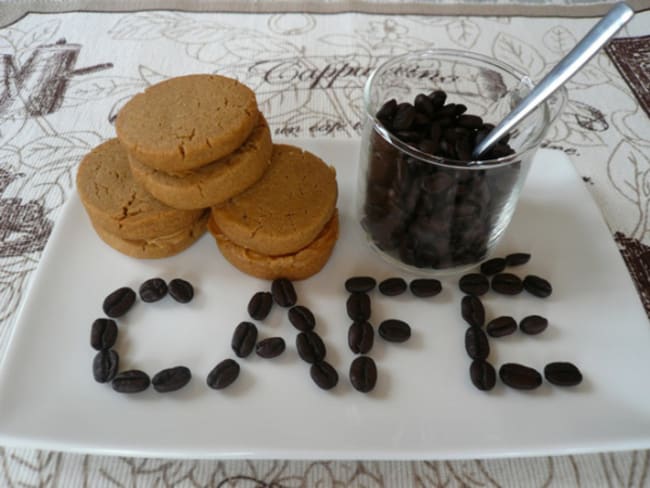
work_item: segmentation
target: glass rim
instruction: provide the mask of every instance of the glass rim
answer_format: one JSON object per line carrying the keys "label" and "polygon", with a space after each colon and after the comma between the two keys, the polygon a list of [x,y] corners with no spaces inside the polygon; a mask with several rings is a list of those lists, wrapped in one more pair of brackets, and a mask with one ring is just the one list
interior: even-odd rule
{"label": "glass rim", "polygon": [[[533,82],[525,72],[506,63],[481,54],[462,50],[432,48],[423,50],[412,51],[396,56],[392,56],[376,67],[369,76],[364,86],[363,93],[363,100],[366,117],[371,120],[381,136],[399,150],[421,161],[445,167],[456,169],[479,170],[502,167],[519,162],[526,153],[537,148],[541,142],[545,131],[541,130],[534,138],[517,151],[512,154],[498,158],[475,161],[470,162],[436,156],[423,152],[401,140],[390,132],[376,117],[370,110],[370,103],[371,89],[377,76],[391,66],[405,59],[429,56],[434,55],[448,57],[452,57],[485,63],[516,77],[520,82],[528,79],[533,86]],[[566,96],[566,87],[562,86],[551,96],[559,96],[562,105]],[[542,104],[541,108],[549,112],[548,101]],[[549,124],[554,119],[549,116]]]}

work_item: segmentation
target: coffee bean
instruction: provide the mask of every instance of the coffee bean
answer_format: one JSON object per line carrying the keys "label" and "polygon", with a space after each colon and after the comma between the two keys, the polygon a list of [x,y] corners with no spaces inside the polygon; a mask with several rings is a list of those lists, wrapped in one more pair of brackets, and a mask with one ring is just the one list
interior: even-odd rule
{"label": "coffee bean", "polygon": [[485,309],[480,299],[473,295],[465,295],[461,301],[461,314],[464,319],[470,326],[477,327],[482,327],[485,322]]}
{"label": "coffee bean", "polygon": [[123,316],[133,305],[136,299],[136,294],[130,287],[121,287],[108,295],[104,300],[103,305],[103,312],[110,317],[115,318]]}
{"label": "coffee bean", "polygon": [[506,256],[505,260],[507,266],[519,266],[528,263],[531,257],[531,255],[527,253],[513,253]]}
{"label": "coffee bean", "polygon": [[374,330],[371,324],[366,321],[361,322],[353,322],[349,328],[348,333],[348,343],[350,350],[356,354],[367,354],[372,348],[374,341]]}
{"label": "coffee bean", "polygon": [[163,369],[153,376],[151,382],[154,389],[158,392],[162,393],[176,391],[187,385],[191,379],[191,373],[190,369],[184,366],[177,366],[171,368]]}
{"label": "coffee bean", "polygon": [[499,273],[492,278],[491,285],[493,290],[499,293],[509,295],[515,295],[520,293],[523,289],[523,281],[517,276],[510,273]]}
{"label": "coffee bean", "polygon": [[526,390],[534,389],[538,387],[542,384],[542,378],[539,372],[532,368],[516,363],[504,363],[499,370],[499,376],[503,383],[512,388]]}
{"label": "coffee bean", "polygon": [[140,370],[129,370],[117,374],[113,379],[111,384],[114,391],[121,393],[137,393],[146,390],[149,386],[151,382],[149,376],[144,372]]}
{"label": "coffee bean", "polygon": [[248,304],[247,309],[250,317],[256,320],[264,320],[270,312],[273,301],[272,293],[260,291],[254,294],[251,298]]}
{"label": "coffee bean", "polygon": [[366,321],[370,318],[371,312],[371,308],[370,297],[364,293],[351,293],[346,302],[346,307],[348,315],[353,321]]}
{"label": "coffee bean", "polygon": [[345,284],[345,288],[348,292],[353,293],[365,293],[369,292],[374,289],[376,285],[376,281],[373,277],[367,276],[356,276],[350,278],[346,280]]}
{"label": "coffee bean", "polygon": [[258,332],[256,327],[252,322],[242,321],[235,329],[231,341],[231,346],[236,355],[241,358],[246,357],[251,353],[256,344]]}
{"label": "coffee bean", "polygon": [[395,99],[391,99],[383,104],[375,116],[383,123],[389,121],[393,118],[397,107],[397,103]]}
{"label": "coffee bean", "polygon": [[411,104],[405,103],[401,103],[397,105],[395,114],[392,122],[392,126],[395,131],[404,131],[409,129],[412,125],[415,118],[416,112],[415,108]]}
{"label": "coffee bean", "polygon": [[98,318],[93,323],[91,329],[91,334],[90,343],[92,348],[99,350],[110,349],[116,342],[118,331],[117,326],[114,320],[105,318]]}
{"label": "coffee bean", "polygon": [[295,328],[301,331],[306,331],[314,329],[315,325],[315,318],[312,312],[308,308],[303,306],[298,305],[293,307],[289,310],[288,315],[290,321]]}
{"label": "coffee bean", "polygon": [[338,373],[330,364],[324,361],[320,361],[311,365],[310,370],[310,375],[313,381],[322,389],[327,390],[334,388],[338,382]]}
{"label": "coffee bean", "polygon": [[257,343],[256,350],[256,354],[261,357],[268,359],[274,358],[278,356],[284,352],[286,346],[284,340],[280,337],[270,337],[263,340]]}
{"label": "coffee bean", "polygon": [[434,109],[439,110],[444,104],[446,100],[447,96],[447,95],[444,91],[440,90],[436,90],[427,96],[431,99]]}
{"label": "coffee bean", "polygon": [[384,280],[378,284],[378,288],[381,293],[386,296],[396,296],[401,294],[405,292],[407,288],[407,284],[405,280],[401,278],[397,277],[393,277]]}
{"label": "coffee bean", "polygon": [[233,383],[238,378],[240,371],[240,366],[235,360],[228,358],[217,364],[210,372],[207,377],[207,385],[213,389],[222,389],[227,387]]}
{"label": "coffee bean", "polygon": [[441,292],[442,288],[441,282],[436,279],[413,279],[409,284],[409,288],[411,292],[414,296],[423,298],[428,297],[436,296]]}
{"label": "coffee bean", "polygon": [[483,124],[481,117],[473,115],[464,114],[459,116],[457,120],[457,124],[462,127],[469,129],[480,129]]}
{"label": "coffee bean", "polygon": [[558,386],[575,386],[581,383],[583,378],[582,374],[578,368],[573,364],[569,362],[553,362],[546,365],[544,369],[544,377],[551,383]]}
{"label": "coffee bean", "polygon": [[490,349],[488,339],[484,331],[478,327],[470,327],[466,330],[465,339],[465,347],[467,353],[471,359],[485,360],[489,355]]}
{"label": "coffee bean", "polygon": [[139,289],[139,295],[142,301],[149,303],[158,301],[166,295],[168,291],[168,287],[165,281],[160,278],[152,278],[142,283]]}
{"label": "coffee bean", "polygon": [[489,281],[484,275],[477,273],[470,273],[461,277],[459,281],[459,286],[460,290],[469,295],[482,296],[489,290]]}
{"label": "coffee bean", "polygon": [[429,117],[433,115],[436,110],[430,98],[423,94],[418,94],[414,100],[414,107],[419,113],[424,114]]}
{"label": "coffee bean", "polygon": [[482,360],[473,360],[470,366],[470,377],[472,382],[479,390],[488,391],[494,387],[496,383],[496,372],[494,367],[489,362]]}
{"label": "coffee bean", "polygon": [[514,333],[517,329],[517,323],[513,317],[507,316],[502,316],[496,318],[492,320],[487,324],[486,329],[487,334],[491,337],[502,337]]}
{"label": "coffee bean", "polygon": [[357,390],[364,393],[370,392],[375,387],[377,379],[377,370],[374,360],[368,356],[359,356],[353,360],[350,367],[349,376],[352,386]]}
{"label": "coffee bean", "polygon": [[523,286],[526,291],[538,297],[545,298],[551,295],[552,291],[552,287],[550,283],[546,280],[538,276],[534,275],[529,275],[524,278],[523,282]]}
{"label": "coffee bean", "polygon": [[481,273],[485,275],[493,275],[502,272],[506,266],[506,262],[504,258],[493,258],[488,260],[481,264],[480,269]]}
{"label": "coffee bean", "polygon": [[297,300],[297,296],[293,285],[291,281],[285,278],[279,278],[272,281],[271,292],[274,299],[277,304],[283,307],[291,307],[295,305]]}
{"label": "coffee bean", "polygon": [[379,335],[384,339],[390,342],[395,342],[399,343],[407,341],[411,335],[411,328],[406,322],[396,319],[386,319],[379,325],[378,330]]}
{"label": "coffee bean", "polygon": [[319,335],[312,331],[308,331],[299,333],[296,338],[296,346],[299,356],[306,362],[313,364],[323,360],[326,354],[326,349],[324,344]]}
{"label": "coffee bean", "polygon": [[520,322],[519,326],[522,332],[530,335],[534,335],[538,334],[542,332],[547,328],[548,324],[548,320],[542,316],[536,315],[532,315],[523,318]]}
{"label": "coffee bean", "polygon": [[190,302],[193,298],[194,294],[194,290],[192,285],[187,281],[179,278],[175,278],[169,282],[169,293],[177,302],[182,303],[186,303]]}
{"label": "coffee bean", "polygon": [[95,380],[100,383],[105,383],[111,381],[116,376],[119,365],[119,356],[113,349],[105,349],[98,352],[95,356],[93,362],[93,376]]}

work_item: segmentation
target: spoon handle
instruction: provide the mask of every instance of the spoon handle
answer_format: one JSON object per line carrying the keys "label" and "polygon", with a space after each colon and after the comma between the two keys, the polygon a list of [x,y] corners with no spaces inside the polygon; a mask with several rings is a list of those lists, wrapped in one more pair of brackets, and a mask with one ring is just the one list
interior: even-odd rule
{"label": "spoon handle", "polygon": [[517,124],[571,77],[598,52],[603,45],[612,37],[630,20],[634,13],[632,9],[625,2],[618,2],[610,10],[564,58],[542,79],[520,103],[475,147],[472,156],[477,161],[482,154],[510,131]]}

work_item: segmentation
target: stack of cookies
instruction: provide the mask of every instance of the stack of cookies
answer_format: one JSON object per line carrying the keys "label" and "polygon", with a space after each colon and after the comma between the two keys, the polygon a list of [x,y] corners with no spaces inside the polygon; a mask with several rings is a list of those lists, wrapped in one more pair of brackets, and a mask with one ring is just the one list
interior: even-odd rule
{"label": "stack of cookies", "polygon": [[133,97],[120,112],[116,121],[117,137],[95,148],[82,160],[77,176],[77,186],[81,200],[97,233],[106,243],[124,254],[139,258],[160,258],[178,253],[193,243],[205,232],[207,223],[225,257],[240,270],[256,276],[270,279],[282,276],[294,279],[305,278],[321,269],[330,255],[338,236],[336,209],[337,189],[334,170],[315,156],[292,146],[273,145],[268,124],[258,108],[254,92],[236,80],[217,75],[189,75],[164,81]]}

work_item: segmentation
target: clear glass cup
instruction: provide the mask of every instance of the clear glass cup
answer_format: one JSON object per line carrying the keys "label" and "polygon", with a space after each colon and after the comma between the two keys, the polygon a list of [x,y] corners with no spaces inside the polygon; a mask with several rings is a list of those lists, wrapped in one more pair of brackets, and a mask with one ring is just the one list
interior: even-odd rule
{"label": "clear glass cup", "polygon": [[[453,273],[468,269],[488,258],[509,224],[534,155],[553,121],[561,111],[567,95],[563,88],[520,123],[505,144],[509,144],[512,154],[471,164],[449,157],[433,156],[431,146],[439,134],[438,145],[445,144],[450,153],[467,155],[467,147],[454,146],[453,135],[459,133],[465,138],[474,137],[462,131],[445,131],[450,117],[430,116],[440,127],[434,131],[422,117],[407,130],[397,130],[386,117],[377,117],[377,113],[388,100],[413,103],[417,95],[442,90],[447,94],[445,104],[461,104],[467,107],[465,114],[479,115],[485,123],[497,124],[534,86],[525,73],[491,58],[470,52],[450,50],[428,50],[409,53],[389,59],[371,74],[364,88],[365,119],[363,129],[358,180],[357,216],[371,246],[385,259],[401,268],[425,274]],[[490,127],[469,129],[474,136],[481,130],[485,133]]]}

